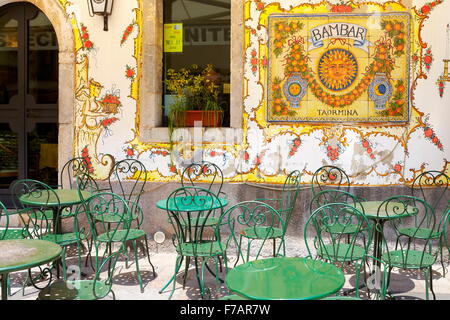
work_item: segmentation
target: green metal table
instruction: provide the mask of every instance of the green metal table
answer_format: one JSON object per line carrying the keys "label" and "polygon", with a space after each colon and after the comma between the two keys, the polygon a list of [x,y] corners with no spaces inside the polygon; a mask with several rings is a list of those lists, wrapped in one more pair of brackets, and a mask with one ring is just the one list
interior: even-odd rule
{"label": "green metal table", "polygon": [[275,258],[263,259],[248,262],[237,266],[228,272],[225,282],[228,288],[239,295],[249,299],[266,300],[301,300],[318,299],[335,293],[342,288],[345,282],[345,278],[342,270],[331,264],[318,260],[308,258],[296,257],[277,257]]}
{"label": "green metal table", "polygon": [[20,239],[18,240],[4,240],[0,241],[0,273],[2,277],[2,300],[7,300],[7,284],[8,274],[12,272],[28,269],[54,261],[60,257],[62,250],[61,246],[52,242],[34,239]]}
{"label": "green metal table", "polygon": [[[192,219],[191,214],[196,213],[200,213],[204,211],[217,209],[225,207],[228,203],[228,200],[225,198],[217,198],[211,199],[211,197],[201,196],[188,196],[184,197],[179,197],[159,200],[156,204],[156,207],[160,209],[167,210],[175,212],[187,212],[187,220]],[[191,233],[196,231],[191,230],[188,227],[187,230],[188,236],[184,235],[184,237],[187,241],[192,238]],[[176,275],[174,274],[170,280],[166,284],[159,292],[161,293],[171,282],[175,280]],[[208,271],[215,276],[214,272],[206,265]],[[196,272],[198,272],[198,268],[197,259],[195,259]],[[187,273],[187,265],[185,271]],[[180,264],[183,262],[181,260]]]}
{"label": "green metal table", "polygon": [[228,200],[225,198],[217,198],[213,199],[213,204],[211,204],[211,198],[203,196],[195,196],[193,197],[189,196],[187,197],[181,197],[166,199],[161,200],[156,203],[156,207],[160,209],[173,211],[180,212],[193,212],[204,211],[206,207],[207,210],[219,209],[220,207],[224,207],[228,204]]}
{"label": "green metal table", "polygon": [[[49,197],[48,193],[34,194],[33,195],[27,194],[22,195],[19,199],[24,204],[31,206],[46,206],[52,209],[53,213],[53,217],[54,233],[60,233],[61,229],[61,222],[60,215],[63,209],[71,206],[79,204],[84,200],[80,198],[79,191],[76,189],[53,189],[58,198],[57,200],[52,192]],[[92,194],[87,191],[81,191],[82,195],[84,199],[88,199]]]}

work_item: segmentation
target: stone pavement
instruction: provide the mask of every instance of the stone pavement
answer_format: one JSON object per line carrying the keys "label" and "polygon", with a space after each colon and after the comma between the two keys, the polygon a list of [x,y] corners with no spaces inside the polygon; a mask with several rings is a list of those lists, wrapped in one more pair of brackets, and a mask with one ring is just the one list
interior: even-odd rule
{"label": "stone pavement", "polygon": [[[151,260],[156,269],[156,277],[154,277],[146,256],[140,253],[139,264],[145,288],[144,293],[141,293],[137,279],[135,265],[130,263],[126,269],[123,259],[117,263],[117,270],[113,280],[113,288],[117,300],[167,300],[170,294],[171,284],[161,295],[159,291],[173,275],[176,255],[169,239],[164,245],[157,245],[152,241],[150,241]],[[394,269],[391,278],[390,290],[397,299],[410,300],[420,300],[425,299],[425,280],[416,272]],[[195,275],[195,267],[191,265],[187,277],[185,290],[182,286],[183,280],[182,271],[178,275],[172,300],[201,300]],[[26,271],[11,273],[11,300],[33,300],[37,298],[38,290],[31,286],[27,286],[23,292],[22,287],[27,275]],[[433,286],[438,300],[450,300],[450,275],[446,271],[446,276],[442,278],[442,267],[440,263],[433,267]],[[212,290],[214,300],[229,293],[223,284],[216,291]],[[297,250],[291,247],[287,247],[287,256],[306,256],[306,252]],[[353,288],[354,275],[347,274],[345,288]],[[208,287],[216,288],[214,278],[208,273],[206,277]],[[69,254],[68,265],[77,263],[73,249]],[[83,263],[83,272],[92,276],[91,266],[85,267]],[[37,273],[37,268],[32,270]],[[300,247],[297,242],[296,248]]]}

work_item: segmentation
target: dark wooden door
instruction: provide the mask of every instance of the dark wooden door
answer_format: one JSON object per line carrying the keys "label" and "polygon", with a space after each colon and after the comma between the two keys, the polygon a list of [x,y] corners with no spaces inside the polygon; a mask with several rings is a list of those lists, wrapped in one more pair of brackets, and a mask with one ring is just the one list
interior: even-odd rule
{"label": "dark wooden door", "polygon": [[30,3],[20,2],[0,7],[0,201],[10,203],[9,187],[11,182],[17,179],[29,178],[40,180],[55,186],[57,182],[58,104],[58,45],[56,35],[51,23],[42,11]]}

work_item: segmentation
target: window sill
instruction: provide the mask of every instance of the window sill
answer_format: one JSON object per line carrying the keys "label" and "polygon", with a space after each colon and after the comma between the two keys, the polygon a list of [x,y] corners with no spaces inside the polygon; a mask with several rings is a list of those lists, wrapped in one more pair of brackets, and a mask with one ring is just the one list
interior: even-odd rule
{"label": "window sill", "polygon": [[[185,142],[192,141],[192,143],[196,142],[209,143],[234,144],[242,144],[242,128],[221,127],[211,128],[202,127],[200,128],[190,127],[184,128],[176,128],[173,134],[173,142],[181,141]],[[156,127],[142,130],[140,138],[145,142],[170,143],[169,135],[169,131],[167,127]]]}

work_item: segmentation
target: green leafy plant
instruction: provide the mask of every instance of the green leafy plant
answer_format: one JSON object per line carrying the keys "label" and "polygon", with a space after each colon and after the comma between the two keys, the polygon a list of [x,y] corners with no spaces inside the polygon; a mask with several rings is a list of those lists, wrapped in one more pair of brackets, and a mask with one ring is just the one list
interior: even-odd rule
{"label": "green leafy plant", "polygon": [[220,88],[214,76],[217,75],[212,65],[208,64],[205,68],[201,68],[197,65],[193,65],[188,68],[182,68],[177,71],[173,69],[168,69],[165,82],[168,91],[173,92],[176,96],[175,103],[170,106],[170,110],[173,107],[178,110],[222,110],[222,106],[219,102],[219,98]]}
{"label": "green leafy plant", "polygon": [[168,125],[170,138],[175,128],[183,126],[185,114],[186,111],[191,110],[216,111],[223,111],[224,102],[220,102],[220,75],[214,69],[213,65],[209,64],[203,68],[195,64],[187,68],[182,68],[178,70],[170,69],[167,70],[165,82],[167,91],[175,95],[174,103],[164,107],[169,108],[168,117]]}

